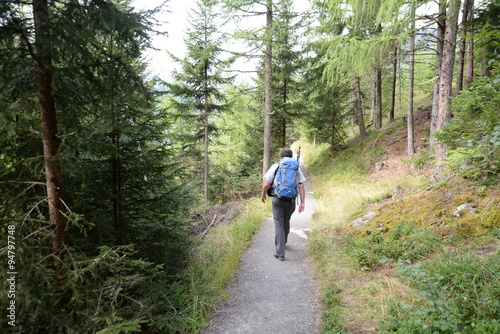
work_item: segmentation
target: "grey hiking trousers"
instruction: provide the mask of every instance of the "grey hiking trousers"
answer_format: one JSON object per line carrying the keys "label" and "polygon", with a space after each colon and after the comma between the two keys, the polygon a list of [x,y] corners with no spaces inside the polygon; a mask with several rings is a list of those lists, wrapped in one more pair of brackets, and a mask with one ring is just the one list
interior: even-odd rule
{"label": "grey hiking trousers", "polygon": [[290,229],[290,218],[295,210],[295,200],[282,200],[277,197],[273,197],[272,202],[272,209],[275,227],[275,241],[276,253],[280,256],[285,256],[285,247]]}

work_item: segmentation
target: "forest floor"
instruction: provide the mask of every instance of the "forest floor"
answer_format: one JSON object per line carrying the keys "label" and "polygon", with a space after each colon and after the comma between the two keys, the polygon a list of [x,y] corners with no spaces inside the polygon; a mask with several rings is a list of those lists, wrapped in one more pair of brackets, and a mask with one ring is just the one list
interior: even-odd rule
{"label": "forest floor", "polygon": [[285,261],[279,261],[274,256],[274,224],[271,218],[265,221],[255,236],[250,247],[246,249],[242,257],[241,268],[235,277],[230,281],[228,289],[230,296],[219,305],[207,328],[200,332],[205,334],[244,333],[274,334],[289,333],[318,333],[319,329],[322,306],[313,277],[312,264],[309,263],[305,248],[315,204],[309,181],[306,185],[306,201],[305,211],[299,214],[297,209],[291,219],[291,230],[286,248]]}

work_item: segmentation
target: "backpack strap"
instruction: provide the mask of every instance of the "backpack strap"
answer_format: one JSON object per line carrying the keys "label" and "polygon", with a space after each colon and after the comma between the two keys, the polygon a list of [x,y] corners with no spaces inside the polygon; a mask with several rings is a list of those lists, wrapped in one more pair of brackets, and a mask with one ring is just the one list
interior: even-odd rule
{"label": "backpack strap", "polygon": [[274,194],[273,187],[274,181],[276,177],[279,167],[279,162],[278,165],[275,170],[273,178],[271,182],[271,184],[268,189],[267,194],[269,197],[273,197],[275,196]]}

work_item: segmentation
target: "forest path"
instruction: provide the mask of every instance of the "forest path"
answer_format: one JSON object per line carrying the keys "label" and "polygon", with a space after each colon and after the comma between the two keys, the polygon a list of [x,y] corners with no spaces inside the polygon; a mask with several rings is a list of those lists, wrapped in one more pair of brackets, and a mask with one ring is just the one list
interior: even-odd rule
{"label": "forest path", "polygon": [[259,231],[255,236],[252,245],[243,253],[241,269],[231,281],[228,290],[230,294],[226,304],[221,305],[211,320],[209,327],[200,332],[204,334],[235,334],[239,333],[252,334],[295,334],[318,333],[319,329],[321,313],[321,306],[309,261],[305,249],[315,203],[311,189],[310,181],[306,181],[305,185],[306,191],[305,211],[299,214],[297,207],[291,219],[291,228],[286,248],[285,261],[279,261],[274,256],[274,224],[272,218],[265,221]]}

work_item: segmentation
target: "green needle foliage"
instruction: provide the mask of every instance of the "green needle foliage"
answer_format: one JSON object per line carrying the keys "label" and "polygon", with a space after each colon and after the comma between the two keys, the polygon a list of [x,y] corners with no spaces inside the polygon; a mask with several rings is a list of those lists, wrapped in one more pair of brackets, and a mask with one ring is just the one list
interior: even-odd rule
{"label": "green needle foliage", "polygon": [[[0,119],[2,151],[0,155],[0,230],[4,235],[9,227],[15,227],[16,271],[19,278],[16,299],[17,329],[26,332],[135,332],[159,314],[151,302],[152,287],[156,281],[169,282],[185,267],[188,244],[186,216],[189,199],[180,179],[184,177],[164,130],[168,125],[164,111],[158,105],[153,83],[147,81],[141,55],[148,46],[153,27],[150,14],[133,12],[128,6],[128,1],[76,1],[48,2],[49,31],[47,43],[51,48],[53,81],[52,88],[55,99],[60,146],[57,158],[61,163],[68,236],[61,253],[62,269],[57,273],[53,270],[52,235],[49,229],[42,144],[34,63],[31,2],[21,1],[2,2],[0,9],[0,52],[1,64]],[[2,237],[1,252],[6,253],[6,240]],[[1,326],[7,329],[7,317],[2,317]],[[1,284],[2,291],[8,291],[5,279]],[[6,268],[2,266],[2,277],[6,276]]]}

